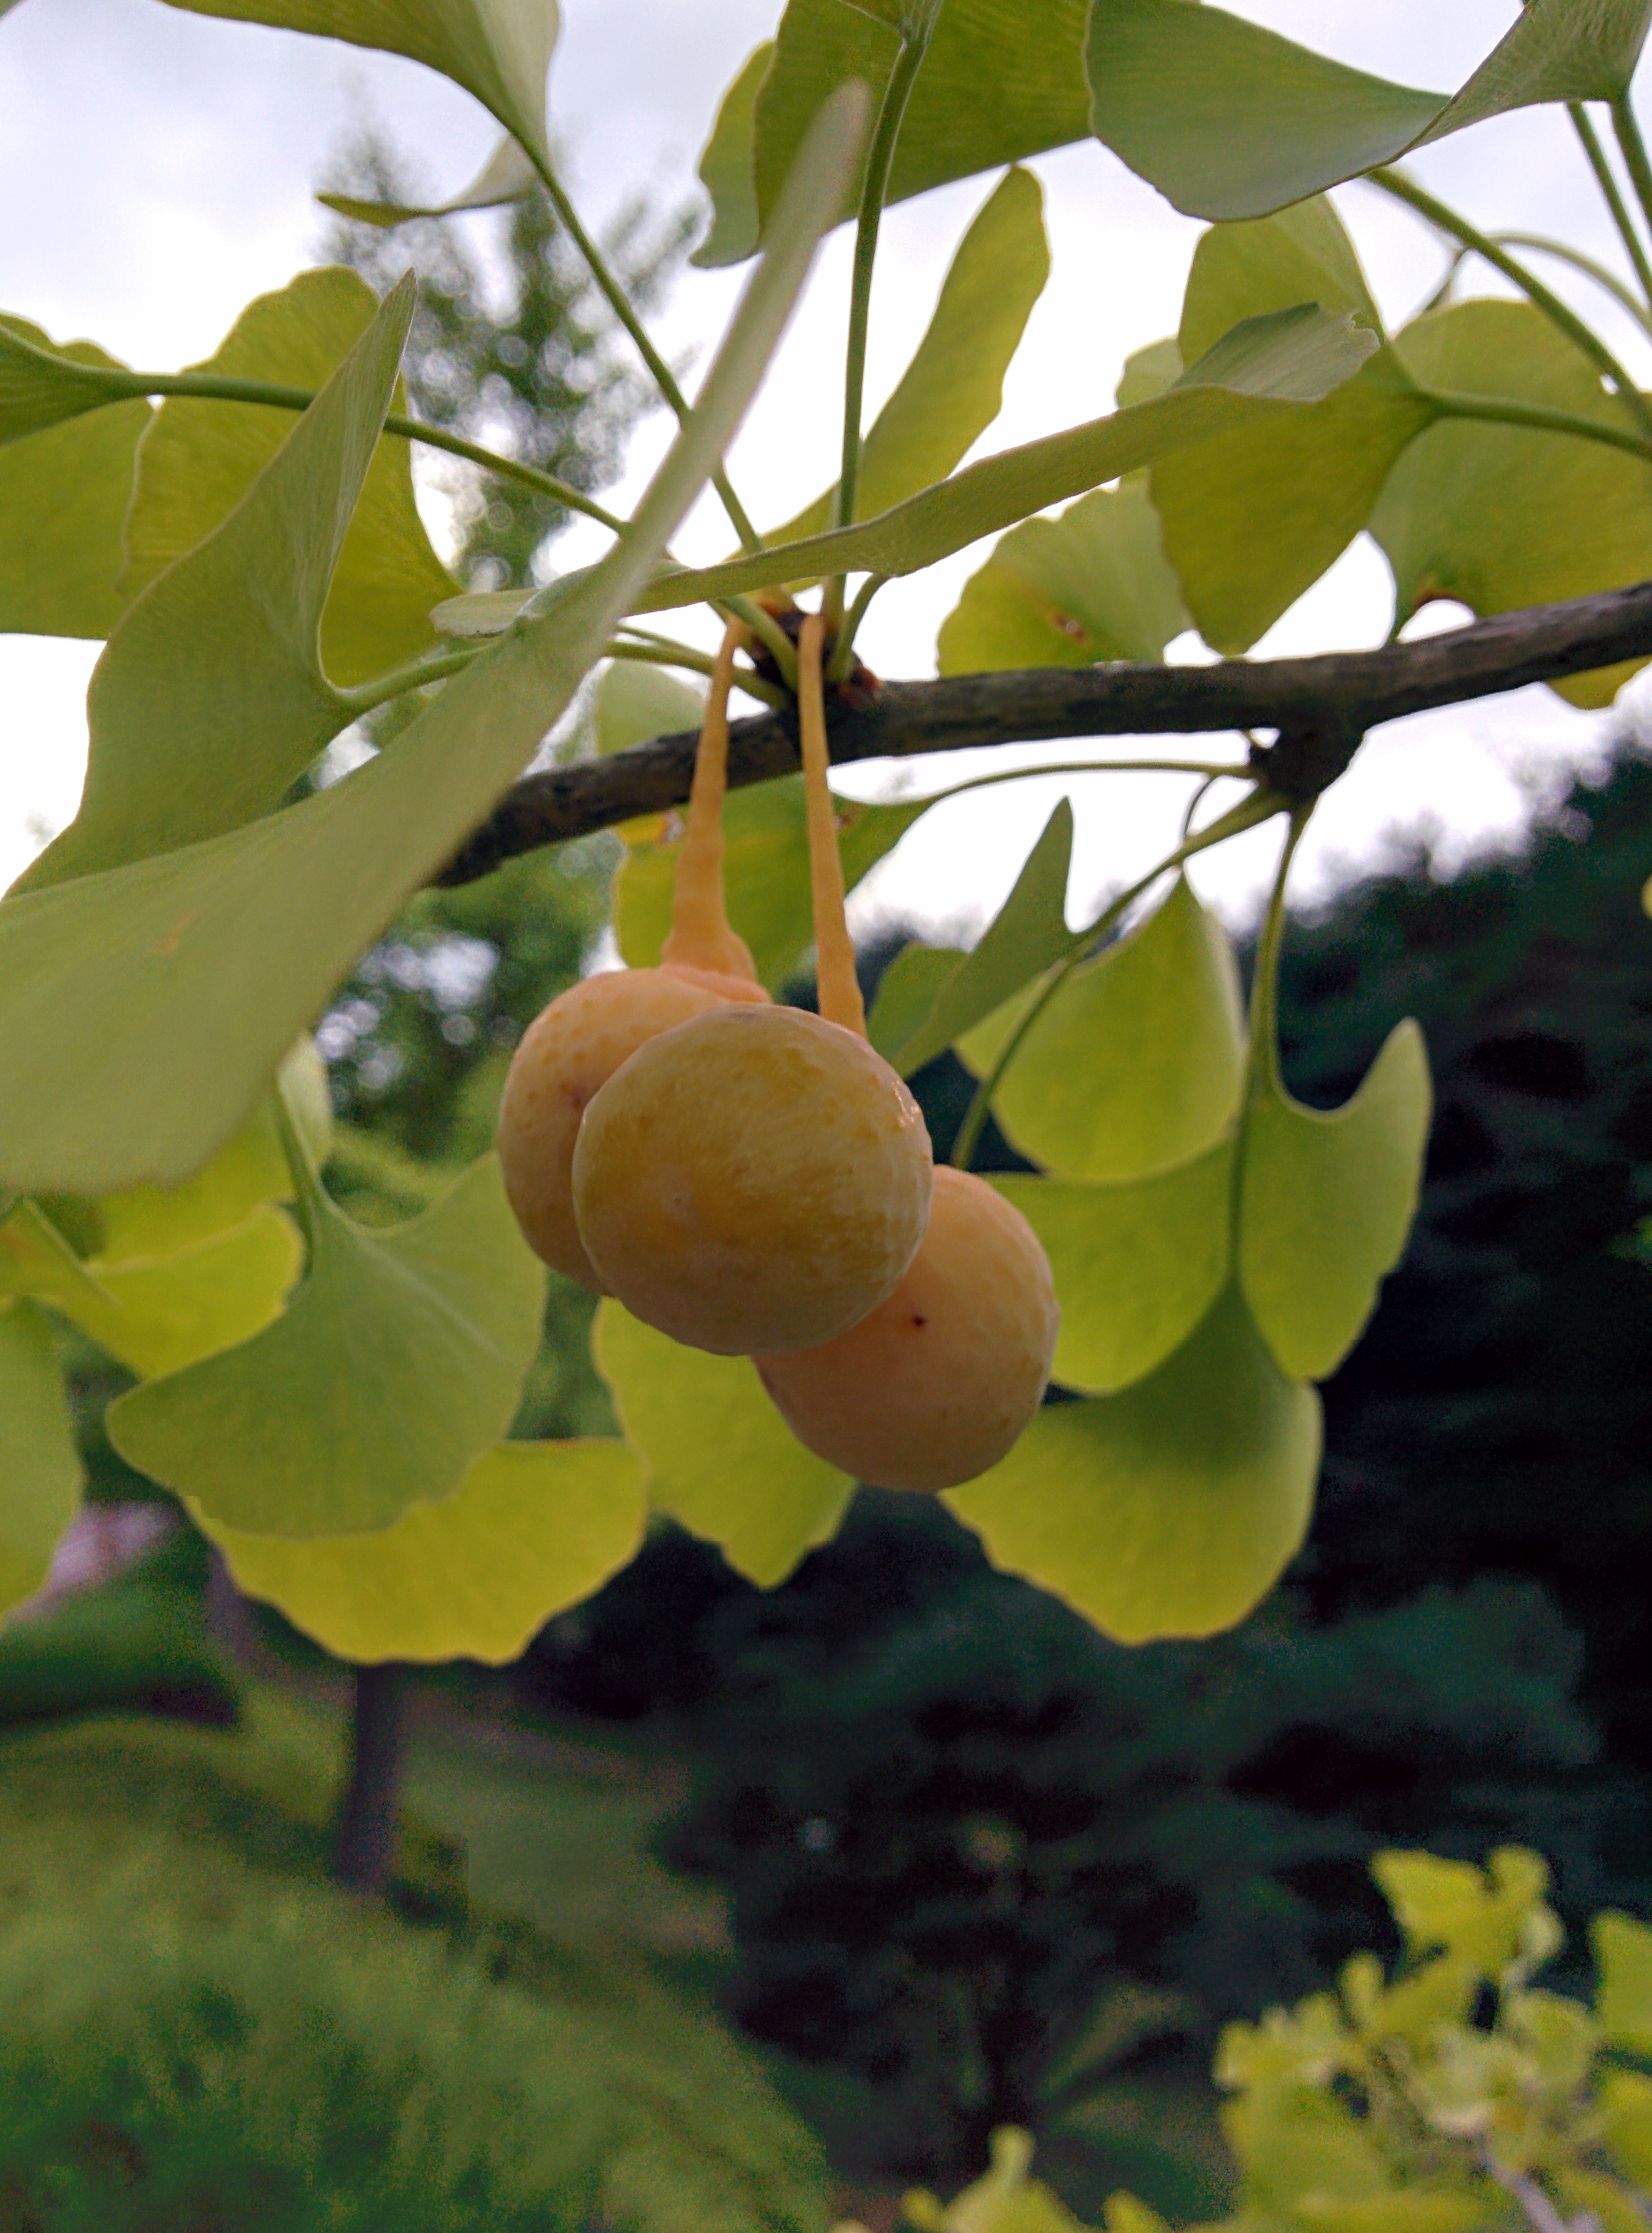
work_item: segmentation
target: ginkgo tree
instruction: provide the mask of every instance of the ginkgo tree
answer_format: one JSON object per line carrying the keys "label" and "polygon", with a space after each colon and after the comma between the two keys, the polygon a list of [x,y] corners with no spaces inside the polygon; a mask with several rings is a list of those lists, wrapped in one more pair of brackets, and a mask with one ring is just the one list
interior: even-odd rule
{"label": "ginkgo tree", "polygon": [[[805,962],[816,927],[797,713],[801,616],[823,621],[829,738],[836,759],[1059,737],[1208,732],[1212,756],[1078,765],[1154,767],[1189,791],[1182,839],[1086,923],[1066,919],[1072,815],[1059,806],[974,948],[908,947],[887,971],[868,1026],[877,1052],[903,1077],[953,1047],[979,1082],[954,1157],[967,1169],[990,1112],[1033,1170],[994,1182],[1044,1244],[1061,1309],[1053,1392],[1008,1455],[947,1495],[989,1552],[1125,1641],[1214,1632],[1253,1606],[1304,1539],[1320,1456],[1319,1397],[1406,1242],[1429,1121],[1421,1036],[1402,1023],[1345,1108],[1304,1108],[1281,1077],[1273,1009],[1291,857],[1317,800],[1382,719],[1538,680],[1598,707],[1652,648],[1652,405],[1602,335],[1532,267],[1563,264],[1652,335],[1652,172],[1629,104],[1648,0],[1532,0],[1462,88],[1429,94],[1357,73],[1215,7],[1150,0],[790,0],[710,124],[702,267],[751,262],[740,305],[691,401],[583,225],[556,171],[546,106],[556,0],[174,0],[174,4],[390,49],[448,75],[491,112],[504,135],[479,178],[432,212],[350,202],[348,214],[386,227],[543,191],[680,429],[634,516],[407,414],[397,374],[413,296],[323,269],[251,303],[205,363],[160,373],[0,316],[0,626],[107,641],[89,688],[90,755],[81,807],[0,906],[0,1594],[35,1585],[81,1487],[54,1327],[70,1321],[138,1376],[107,1418],[122,1455],[183,1499],[244,1587],[354,1661],[507,1657],[632,1556],[651,1510],[673,1515],[767,1586],[836,1529],[855,1482],[793,1437],[748,1360],[684,1345],[607,1299],[593,1334],[620,1435],[541,1444],[507,1439],[540,1325],[543,1282],[488,1156],[413,1223],[363,1230],[328,1197],[326,1092],[305,1035],[359,957],[420,885],[483,875],[517,851],[620,825],[613,928],[628,967],[658,965],[667,935],[708,659],[661,617],[703,604],[738,633],[736,683],[761,710],[732,726],[722,843],[729,918],[771,993]],[[1110,412],[972,461],[1051,265],[1032,156],[1092,136],[1200,220],[1178,334],[1140,336]],[[1559,243],[1489,234],[1393,166],[1412,148],[1530,104],[1574,133],[1621,235],[1621,270]],[[773,525],[725,463],[824,233],[855,227],[840,441],[823,445],[818,499]],[[592,517],[613,535],[607,556],[530,592],[464,592],[430,545],[413,497],[412,452],[439,447]],[[978,174],[984,183],[911,364],[875,413],[864,394],[871,281],[887,204]],[[1395,578],[1395,637],[1382,652],[1270,663],[1242,656],[1363,530]],[[1410,207],[1445,251],[1440,293],[1402,331],[1387,332],[1330,188],[1354,178]],[[995,537],[939,634],[936,680],[878,682],[855,661],[855,632],[884,584]],[[1265,822],[1281,842],[1246,1010],[1228,939],[1181,872],[1197,855]],[[836,803],[841,876],[852,888],[935,802]],[[393,700],[410,714],[383,749],[325,788],[306,780],[334,738]],[[731,556],[684,568],[670,540],[707,485],[728,516]],[[597,753],[524,774],[593,674]],[[1410,644],[1398,629],[1435,596],[1461,600],[1477,623]],[[1224,660],[1167,667],[1166,646],[1192,626]],[[1513,291],[1465,295],[1477,267]]]}

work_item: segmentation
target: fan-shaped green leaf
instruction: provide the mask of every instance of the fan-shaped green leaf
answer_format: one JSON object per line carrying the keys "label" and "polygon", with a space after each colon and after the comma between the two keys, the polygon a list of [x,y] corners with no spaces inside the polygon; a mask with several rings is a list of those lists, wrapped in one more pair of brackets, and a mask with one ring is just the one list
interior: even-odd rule
{"label": "fan-shaped green leaf", "polygon": [[498,1444],[474,1460],[457,1492],[439,1503],[414,1505],[386,1529],[311,1540],[237,1532],[198,1514],[205,1532],[220,1547],[240,1591],[276,1605],[291,1623],[336,1656],[354,1662],[475,1660],[498,1666],[516,1659],[547,1619],[590,1594],[634,1554],[647,1510],[639,1462],[622,1442],[595,1440]]}
{"label": "fan-shaped green leaf", "polygon": [[96,1305],[107,1293],[49,1216],[31,1199],[16,1202],[0,1223],[0,1305],[27,1295],[63,1306],[82,1298]]}
{"label": "fan-shaped green leaf", "polygon": [[1038,667],[1083,666],[1102,660],[1160,661],[1167,643],[1189,625],[1178,583],[1165,557],[1159,517],[1141,482],[1132,478],[1115,490],[1096,490],[1054,519],[1031,519],[1002,537],[986,563],[966,584],[959,604],[943,622],[938,641],[938,667],[941,675]]}
{"label": "fan-shaped green leaf", "polygon": [[162,1258],[114,1263],[94,1258],[88,1267],[99,1289],[59,1299],[57,1307],[120,1361],[145,1377],[173,1373],[200,1359],[247,1341],[276,1318],[301,1270],[303,1253],[297,1228],[283,1210],[266,1203],[239,1224]]}
{"label": "fan-shaped green leaf", "polygon": [[40,329],[20,319],[0,316],[0,446],[5,446],[103,407],[142,393],[117,362],[90,344],[71,344],[65,352],[54,349]]}
{"label": "fan-shaped green leaf", "polygon": [[376,202],[330,192],[317,195],[322,204],[352,219],[388,230],[411,219],[439,218],[461,212],[492,208],[517,200],[534,192],[539,183],[539,175],[517,140],[508,133],[492,150],[476,178],[448,200],[428,206]]}
{"label": "fan-shaped green leaf", "polygon": [[1183,1343],[1208,1312],[1231,1275],[1233,1145],[1230,1138],[1186,1162],[1134,1181],[1068,1181],[1014,1175],[992,1179],[995,1188],[1028,1219],[1049,1256],[1062,1314],[1053,1376],[1063,1385],[1094,1394],[1117,1390],[1145,1377]]}
{"label": "fan-shaped green leaf", "polygon": [[[1585,439],[1493,424],[1455,421],[1431,426],[1395,466],[1372,515],[1371,528],[1395,572],[1397,614],[1402,621],[1430,598],[1455,597],[1482,615],[1629,584],[1652,574],[1652,465]],[[1541,403],[1623,429],[1633,426],[1625,406],[1604,389],[1595,369],[1532,304],[1479,299],[1455,304],[1421,317],[1396,338],[1395,348],[1418,380],[1447,387]],[[1632,661],[1552,686],[1575,705],[1604,706],[1641,662]]]}
{"label": "fan-shaped green leaf", "polygon": [[1454,98],[1417,90],[1349,68],[1214,6],[1191,7],[1185,0],[1097,0],[1089,19],[1087,53],[1094,133],[1187,214],[1224,220],[1262,216],[1478,121],[1528,104],[1613,98],[1626,92],[1649,26],[1649,0],[1601,0],[1582,8],[1572,0],[1531,0],[1498,46]]}
{"label": "fan-shaped green leaf", "polygon": [[[101,1237],[98,1254],[112,1264],[169,1256],[244,1222],[262,1204],[290,1200],[294,1190],[278,1131],[273,1094],[262,1103],[250,1123],[194,1175],[171,1188],[147,1186],[105,1198],[95,1205]],[[314,1162],[322,1167],[332,1150],[332,1116],[325,1071],[312,1039],[300,1040],[280,1067],[279,1077]]]}
{"label": "fan-shaped green leaf", "polygon": [[[341,544],[335,524],[328,523],[335,557],[330,588],[322,576],[321,661],[328,676],[348,687],[406,663],[436,641],[429,610],[452,590],[452,583],[431,546],[414,498],[409,444],[398,437],[380,437],[372,450],[352,515],[346,507]],[[291,412],[260,406],[176,396],[164,401],[144,441],[126,535],[127,563],[120,587],[129,598],[206,537],[238,504],[295,431]],[[250,302],[211,357],[193,370],[319,391],[363,341],[378,307],[371,290],[352,270],[330,267],[302,272],[288,286]],[[405,411],[406,401],[398,378],[382,409]],[[303,648],[313,657],[307,624]],[[361,472],[353,448],[351,471]]]}
{"label": "fan-shaped green leaf", "polygon": [[472,94],[524,145],[543,152],[546,144],[545,94],[547,75],[560,24],[556,0],[169,0],[169,4],[206,15],[270,24],[406,55],[447,76]]}
{"label": "fan-shaped green leaf", "polygon": [[[680,569],[659,575],[631,602],[633,612],[660,610],[840,572],[868,571],[894,576],[921,570],[970,544],[1102,484],[1136,472],[1176,448],[1316,402],[1356,373],[1379,345],[1376,335],[1341,315],[1304,305],[1244,322],[1167,389],[1115,413],[982,459],[872,519],[698,570]],[[476,592],[450,600],[432,617],[445,631],[459,635],[497,634],[531,602],[526,592]]]}
{"label": "fan-shaped green leaf", "polygon": [[868,1021],[868,1033],[874,1046],[888,1060],[923,1026],[941,989],[967,957],[961,948],[935,948],[920,942],[908,945],[882,972]]}
{"label": "fan-shaped green leaf", "polygon": [[1652,1928],[1625,1915],[1609,1911],[1597,1917],[1591,1932],[1599,1978],[1596,2012],[1603,2034],[1610,2042],[1641,2055],[1652,2054]]}
{"label": "fan-shaped green leaf", "polygon": [[595,748],[602,757],[621,752],[662,736],[699,728],[704,712],[704,696],[692,686],[660,667],[643,662],[615,659],[605,667],[595,695]]}
{"label": "fan-shaped green leaf", "polygon": [[767,1396],[750,1361],[686,1348],[633,1318],[610,1298],[598,1307],[593,1352],[628,1442],[641,1459],[651,1502],[694,1533],[718,1544],[731,1565],[761,1588],[784,1580],[807,1551],[835,1534],[854,1488],[849,1479],[797,1443]]}
{"label": "fan-shaped green leaf", "polygon": [[[906,111],[888,187],[890,201],[1082,138],[1089,130],[1083,64],[1083,0],[957,0],[941,10]],[[758,208],[765,223],[798,145],[821,101],[848,79],[861,77],[881,96],[900,47],[897,30],[843,0],[790,0],[777,32],[773,63],[757,95],[753,166]],[[859,195],[858,179],[842,205],[846,212]],[[726,261],[739,253],[732,224]]]}
{"label": "fan-shaped green leaf", "polygon": [[[1620,2070],[1609,2073],[1600,2084],[1597,2098],[1602,2113],[1603,2137],[1616,2166],[1643,2193],[1652,2185],[1652,2079],[1639,2072]],[[1652,2023],[1643,2022],[1636,2042],[1642,2054],[1652,2050]],[[1627,1922],[1627,1917],[1612,1917],[1613,1923]]]}
{"label": "fan-shaped green leaf", "polygon": [[0,1307],[0,1611],[32,1593],[45,1579],[54,1546],[77,1508],[83,1478],[74,1429],[49,1322],[36,1305],[25,1300]]}
{"label": "fan-shaped green leaf", "polygon": [[[792,776],[732,791],[726,801],[724,823],[725,895],[731,925],[750,947],[759,978],[775,991],[797,973],[813,941],[803,779]],[[670,924],[675,867],[683,834],[680,816],[648,817],[624,827],[628,852],[616,880],[614,924],[621,956],[631,967],[656,965]],[[850,890],[894,845],[932,802],[919,800],[881,805],[839,798],[836,802],[845,888]]]}
{"label": "fan-shaped green leaf", "polygon": [[1486,1868],[1419,1851],[1381,1852],[1371,1862],[1372,1872],[1414,1956],[1438,1950],[1471,1963],[1480,1976],[1495,1981],[1522,1952],[1551,1956],[1563,1939],[1558,1919],[1545,1902],[1550,1872],[1539,1855],[1520,1848],[1503,1847],[1493,1852]]}
{"label": "fan-shaped green leaf", "polygon": [[[856,518],[871,518],[946,477],[1000,413],[1004,378],[1050,270],[1041,186],[1032,173],[1016,166],[1005,174],[967,230],[953,259],[932,319],[905,373],[863,439],[856,505]],[[830,524],[836,490],[823,495],[770,538],[790,542],[823,531]]]}
{"label": "fan-shaped green leaf", "polygon": [[[1163,524],[1164,547],[1195,621],[1212,646],[1229,654],[1246,649],[1330,566],[1365,524],[1394,463],[1434,416],[1395,353],[1384,346],[1353,380],[1305,411],[1219,436],[1195,450],[1167,456],[1152,469],[1152,495]],[[1180,347],[1190,361],[1240,319],[1311,299],[1328,309],[1345,309],[1377,332],[1381,326],[1351,243],[1330,202],[1318,198],[1269,219],[1213,227],[1198,243],[1184,301]]]}
{"label": "fan-shaped green leaf", "polygon": [[927,1017],[888,1058],[904,1075],[909,1075],[940,1053],[1073,947],[1074,939],[1066,924],[1064,910],[1074,824],[1070,802],[1063,798],[1057,805],[997,917],[939,989]]}
{"label": "fan-shaped green leaf", "polygon": [[[1180,879],[1164,902],[1135,932],[1074,971],[1030,1026],[1001,1083],[993,1106],[999,1125],[1020,1151],[1053,1173],[1070,1178],[1127,1178],[1185,1161],[1210,1145],[1232,1123],[1241,1090],[1244,1053],[1237,976],[1226,934]],[[1042,987],[1035,987],[960,1040],[959,1052],[978,1076],[990,1069]]]}
{"label": "fan-shaped green leaf", "polygon": [[108,1431],[121,1455],[227,1526],[258,1533],[329,1536],[387,1527],[411,1505],[452,1495],[474,1459],[505,1432],[538,1340],[544,1278],[511,1217],[493,1156],[482,1158],[433,1209],[405,1226],[369,1233],[353,1225],[312,1183],[304,1200],[310,1253],[307,1273],[287,1312],[249,1341],[133,1390],[108,1409]]}
{"label": "fan-shaped green leaf", "polygon": [[388,403],[415,294],[410,280],[399,287],[308,411],[287,423],[287,438],[227,518],[150,586],[127,614],[94,670],[88,697],[91,743],[84,793],[75,819],[19,880],[18,890],[34,889],[218,836],[270,811],[328,739],[348,724],[351,711],[322,672],[316,640],[327,586]]}
{"label": "fan-shaped green leaf", "polygon": [[[121,527],[133,484],[134,450],[152,413],[146,400],[135,396],[0,446],[0,631],[94,638],[107,636],[123,609],[116,586],[121,566]],[[42,331],[20,319],[0,317],[0,327],[63,358],[92,366],[114,367],[117,362],[89,342],[54,345]]]}
{"label": "fan-shaped green leaf", "polygon": [[630,531],[603,564],[556,592],[451,680],[388,750],[331,788],[224,837],[0,903],[0,1044],[7,1047],[7,1091],[0,1099],[0,1183],[23,1191],[100,1194],[188,1176],[248,1119],[284,1051],[403,901],[485,815],[556,721],[727,443],[761,374],[810,263],[821,209],[833,205],[863,125],[864,104],[851,93],[829,110],[800,164],[797,187],[707,377],[699,405],[654,478]]}
{"label": "fan-shaped green leaf", "polygon": [[758,93],[774,56],[774,41],[764,41],[751,52],[723,97],[712,130],[698,165],[698,174],[712,202],[712,223],[706,237],[689,258],[699,268],[714,268],[744,260],[758,245],[758,218],[753,167],[755,112]]}
{"label": "fan-shaped green leaf", "polygon": [[1239,1246],[1239,1277],[1252,1312],[1284,1370],[1294,1378],[1326,1377],[1353,1346],[1374,1307],[1382,1279],[1400,1259],[1415,1212],[1431,1112],[1429,1068],[1420,1028],[1409,1019],[1395,1027],[1356,1094],[1341,1110],[1323,1113],[1292,1101],[1275,1077],[1262,1077],[1245,1120]]}
{"label": "fan-shaped green leaf", "polygon": [[1187,1341],[1150,1376],[1116,1395],[1044,1407],[1005,1461],[945,1501],[982,1537],[992,1562],[1051,1590],[1118,1642],[1135,1644],[1171,1636],[1207,1636],[1241,1620],[1271,1588],[1306,1533],[1321,1449],[1320,1409],[1315,1391],[1282,1377],[1232,1286]]}

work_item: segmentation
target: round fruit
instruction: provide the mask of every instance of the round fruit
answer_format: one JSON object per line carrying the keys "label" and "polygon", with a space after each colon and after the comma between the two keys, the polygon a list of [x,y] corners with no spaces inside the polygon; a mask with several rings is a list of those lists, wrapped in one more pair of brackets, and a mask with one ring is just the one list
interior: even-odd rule
{"label": "round fruit", "polygon": [[1005,1456],[1037,1410],[1050,1370],[1059,1318],[1049,1265],[1041,1244],[1023,1215],[975,1175],[945,1166],[936,1169],[928,1229],[913,1264],[892,1294],[859,1324],[825,1346],[798,1353],[754,1358],[767,1390],[798,1439],[816,1454],[867,1484],[893,1489],[937,1491],[971,1481]]}
{"label": "round fruit", "polygon": [[659,1034],[719,1006],[728,997],[678,971],[659,968],[608,972],[583,980],[554,999],[529,1027],[516,1050],[503,1094],[496,1137],[506,1194],[528,1243],[546,1263],[598,1292],[606,1292],[582,1244],[573,1210],[571,1175],[575,1145],[585,1110],[600,1088],[641,1045]]}
{"label": "round fruit", "polygon": [[920,1109],[894,1070],[855,1033],[795,1008],[721,1006],[649,1041],[618,1069],[589,1106],[576,1145],[572,1182],[579,1234],[602,1283],[637,1317],[687,1344],[729,1355],[810,1348],[846,1331],[893,1291],[916,1253],[927,1218],[933,1167]]}

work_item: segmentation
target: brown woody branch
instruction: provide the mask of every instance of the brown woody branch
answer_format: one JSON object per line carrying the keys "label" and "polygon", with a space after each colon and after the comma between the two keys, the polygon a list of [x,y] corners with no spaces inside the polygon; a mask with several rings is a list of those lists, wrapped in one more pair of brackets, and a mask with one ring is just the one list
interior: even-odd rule
{"label": "brown woody branch", "polygon": [[[1118,663],[1074,669],[1038,669],[881,685],[869,702],[828,708],[831,756],[836,762],[1062,739],[1268,730],[1277,739],[1259,758],[1274,787],[1291,798],[1314,797],[1343,771],[1369,730],[1402,715],[1652,656],[1652,582],[1558,604],[1522,609],[1434,636],[1363,653],[1198,667]],[[687,798],[697,739],[684,732],[602,760],[530,773],[515,784],[435,880],[445,886],[472,882],[516,855],[680,804]],[[730,731],[729,784],[741,787],[797,768],[797,723],[790,711],[740,720]]]}

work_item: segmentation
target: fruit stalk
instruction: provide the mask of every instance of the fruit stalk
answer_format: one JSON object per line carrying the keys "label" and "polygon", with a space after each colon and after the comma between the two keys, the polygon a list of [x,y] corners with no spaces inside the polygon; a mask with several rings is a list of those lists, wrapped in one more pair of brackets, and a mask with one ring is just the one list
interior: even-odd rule
{"label": "fruit stalk", "polygon": [[827,623],[822,615],[805,616],[799,640],[799,717],[807,810],[807,826],[817,964],[819,1012],[825,1019],[866,1037],[865,1011],[844,913],[844,889],[834,804],[829,784],[829,759],[823,703],[823,652]]}

